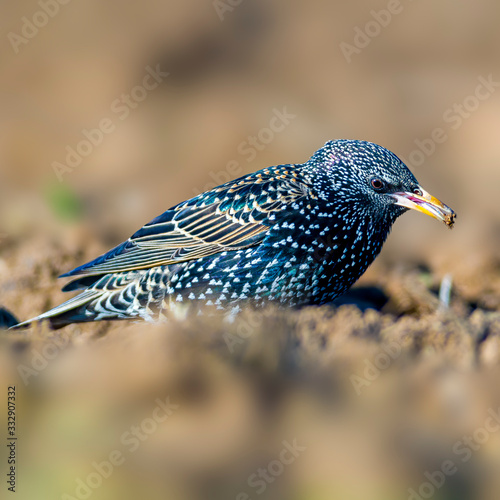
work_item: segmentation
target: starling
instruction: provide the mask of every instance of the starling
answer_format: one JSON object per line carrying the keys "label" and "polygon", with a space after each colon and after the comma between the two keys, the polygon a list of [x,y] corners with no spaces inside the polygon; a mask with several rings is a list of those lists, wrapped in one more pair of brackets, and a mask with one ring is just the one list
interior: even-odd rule
{"label": "starling", "polygon": [[199,313],[207,308],[235,313],[245,306],[259,307],[272,303],[282,306],[318,305],[330,302],[345,292],[364,272],[379,253],[396,219],[410,208],[454,226],[455,212],[425,191],[410,171],[395,154],[373,143],[355,140],[337,140],[328,142],[305,163],[273,166],[228,182],[173,207],[145,225],[124,242],[98,258],[63,275],[73,278],[62,291],[83,290],[80,294],[47,312],[18,326],[47,318],[54,329],[73,322],[119,319],[161,320],[181,310]]}

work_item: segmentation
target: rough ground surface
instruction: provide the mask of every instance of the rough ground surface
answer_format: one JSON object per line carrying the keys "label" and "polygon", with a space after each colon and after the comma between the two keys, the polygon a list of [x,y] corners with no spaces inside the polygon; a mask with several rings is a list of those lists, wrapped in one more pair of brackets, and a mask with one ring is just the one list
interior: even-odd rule
{"label": "rough ground surface", "polygon": [[[437,298],[443,271],[416,264],[375,265],[341,305],[290,311],[245,312],[232,325],[218,318],[191,318],[157,326],[120,322],[70,326],[54,333],[43,325],[19,333],[3,331],[0,337],[0,377],[4,386],[16,385],[23,468],[30,474],[22,479],[23,498],[60,498],[64,492],[79,499],[78,478],[84,481],[116,449],[125,459],[98,488],[91,487],[92,498],[222,499],[273,498],[313,500],[339,498],[387,500],[407,498],[427,480],[423,473],[439,470],[447,459],[457,466],[433,497],[447,500],[499,498],[500,432],[483,431],[488,412],[500,412],[500,261],[485,253],[476,264],[456,273],[449,309]],[[104,250],[79,232],[60,243],[49,243],[41,237],[28,243],[4,242],[0,256],[0,294],[3,306],[23,320],[64,300],[56,275]],[[296,441],[299,450],[293,463],[281,466],[274,463],[267,481],[252,475],[279,458],[285,442]],[[151,419],[159,399],[172,405],[168,419],[158,424]],[[466,444],[456,444],[470,434],[482,442],[471,441],[469,456]],[[133,425],[143,430],[133,438]]]}

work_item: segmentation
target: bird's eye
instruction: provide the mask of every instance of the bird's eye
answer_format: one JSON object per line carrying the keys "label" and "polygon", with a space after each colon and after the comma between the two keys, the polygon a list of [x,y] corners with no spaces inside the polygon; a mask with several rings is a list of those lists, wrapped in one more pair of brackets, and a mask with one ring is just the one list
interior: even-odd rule
{"label": "bird's eye", "polygon": [[385,185],[384,181],[378,178],[373,178],[371,181],[371,185],[375,190],[379,191],[383,189]]}
{"label": "bird's eye", "polygon": [[422,190],[419,188],[414,188],[413,192],[415,195],[422,196],[423,194]]}

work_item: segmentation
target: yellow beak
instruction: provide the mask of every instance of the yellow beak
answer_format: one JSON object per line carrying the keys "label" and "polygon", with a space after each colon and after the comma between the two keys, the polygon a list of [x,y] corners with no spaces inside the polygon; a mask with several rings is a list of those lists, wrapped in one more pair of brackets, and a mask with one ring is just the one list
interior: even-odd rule
{"label": "yellow beak", "polygon": [[420,188],[422,195],[420,195],[410,192],[401,192],[390,194],[396,201],[397,205],[401,206],[421,212],[445,223],[448,227],[452,228],[455,222],[456,214],[452,209],[433,196],[428,193],[424,189]]}

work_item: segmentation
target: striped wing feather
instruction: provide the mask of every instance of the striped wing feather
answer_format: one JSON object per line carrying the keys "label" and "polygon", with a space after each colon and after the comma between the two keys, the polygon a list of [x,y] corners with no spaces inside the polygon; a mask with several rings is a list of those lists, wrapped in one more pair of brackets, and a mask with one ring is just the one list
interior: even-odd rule
{"label": "striped wing feather", "polygon": [[298,180],[296,172],[291,172],[290,166],[270,168],[225,184],[178,205],[167,211],[144,226],[125,242],[102,256],[89,263],[77,268],[62,276],[91,276],[150,268],[161,265],[168,265],[209,256],[221,252],[243,249],[257,244],[263,240],[272,223],[269,219],[271,214],[286,209],[291,202],[306,195],[308,191],[307,185]]}

